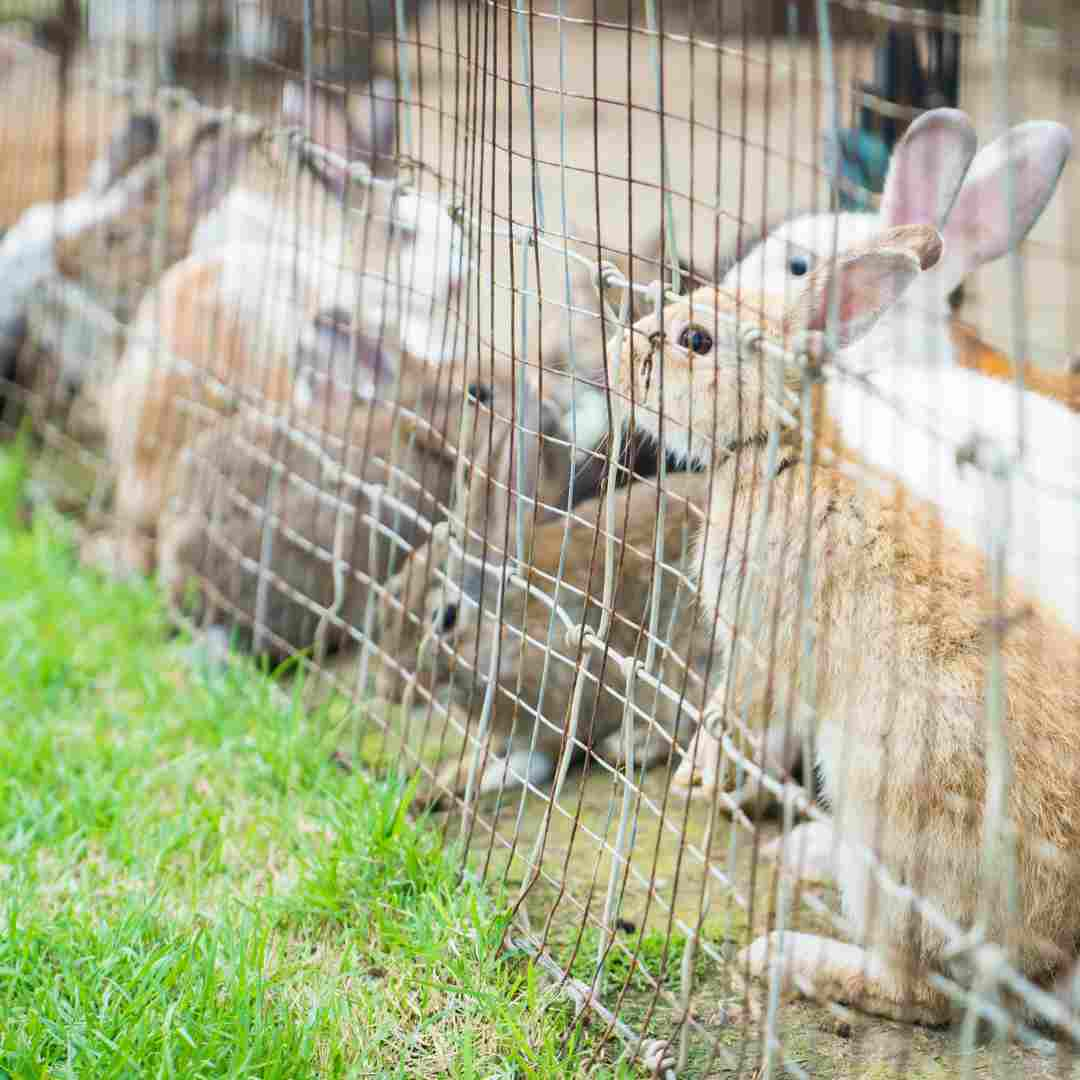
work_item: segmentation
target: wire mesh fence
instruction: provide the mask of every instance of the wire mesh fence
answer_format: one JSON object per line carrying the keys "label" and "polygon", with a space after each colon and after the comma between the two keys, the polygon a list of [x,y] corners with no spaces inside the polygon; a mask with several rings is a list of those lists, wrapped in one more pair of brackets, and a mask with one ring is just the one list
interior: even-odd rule
{"label": "wire mesh fence", "polygon": [[83,559],[112,573],[157,573],[177,611],[220,648],[295,660],[311,698],[329,702],[347,758],[416,774],[415,800],[514,910],[506,946],[532,955],[592,1024],[661,1075],[933,1075],[937,1072],[1069,1073],[1069,1036],[1080,1034],[1068,982],[1080,929],[1074,797],[1080,789],[1077,558],[1072,204],[1069,123],[1076,16],[1066,4],[839,1],[748,4],[544,0],[530,4],[274,2],[139,4],[91,2],[1,40],[2,124],[4,422],[30,417],[39,443],[31,493],[79,518]]}

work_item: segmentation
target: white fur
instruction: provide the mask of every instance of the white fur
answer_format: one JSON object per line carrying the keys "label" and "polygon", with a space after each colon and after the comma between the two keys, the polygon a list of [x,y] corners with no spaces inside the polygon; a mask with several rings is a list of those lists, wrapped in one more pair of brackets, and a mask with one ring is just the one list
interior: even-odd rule
{"label": "white fur", "polygon": [[[1016,388],[957,367],[916,376],[898,365],[876,371],[869,385],[892,400],[877,397],[859,382],[837,379],[828,389],[829,412],[838,425],[846,444],[869,466],[889,471],[914,495],[940,506],[945,523],[976,548],[989,554],[998,538],[991,513],[996,496],[986,471],[956,462],[956,450],[974,437],[991,440],[1006,453],[1015,454],[1019,427]],[[1006,488],[1011,504],[1007,570],[1034,597],[1051,607],[1070,627],[1080,630],[1080,417],[1055,401],[1029,393],[1024,395],[1026,449]]]}

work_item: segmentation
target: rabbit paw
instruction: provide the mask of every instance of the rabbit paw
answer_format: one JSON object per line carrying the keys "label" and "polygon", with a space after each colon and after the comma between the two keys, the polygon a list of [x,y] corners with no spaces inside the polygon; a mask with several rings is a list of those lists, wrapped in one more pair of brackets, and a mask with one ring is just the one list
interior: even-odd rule
{"label": "rabbit paw", "polygon": [[904,978],[884,963],[880,957],[858,946],[806,933],[774,931],[758,938],[738,954],[737,965],[752,976],[769,978],[773,961],[780,960],[781,993],[797,993],[806,998],[849,1005],[866,1013],[896,1020],[938,1026],[949,1022],[951,1015],[948,999],[925,980],[913,974]]}
{"label": "rabbit paw", "polygon": [[709,798],[717,792],[722,771],[721,762],[722,753],[720,741],[702,728],[697,732],[672,780],[672,790],[685,798],[700,797]]}
{"label": "rabbit paw", "polygon": [[80,560],[82,564],[93,568],[110,577],[122,580],[152,573],[153,566],[152,541],[127,533],[99,533],[87,536],[80,546]]}
{"label": "rabbit paw", "polygon": [[[662,735],[658,736],[646,726],[640,726],[635,728],[632,740],[633,761],[635,769],[648,769],[668,759],[670,752],[670,741]],[[624,769],[628,762],[623,734],[617,730],[600,741],[595,745],[595,752],[601,759],[617,769]]]}
{"label": "rabbit paw", "polygon": [[642,1042],[639,1052],[639,1057],[649,1076],[663,1076],[667,1071],[675,1068],[676,1060],[670,1040],[654,1039],[647,1039]]}
{"label": "rabbit paw", "polygon": [[782,835],[761,847],[760,854],[763,858],[779,861],[783,870],[801,882],[816,883],[825,883],[834,879],[833,863],[835,839],[831,825],[821,822],[806,822],[794,828],[786,837]]}

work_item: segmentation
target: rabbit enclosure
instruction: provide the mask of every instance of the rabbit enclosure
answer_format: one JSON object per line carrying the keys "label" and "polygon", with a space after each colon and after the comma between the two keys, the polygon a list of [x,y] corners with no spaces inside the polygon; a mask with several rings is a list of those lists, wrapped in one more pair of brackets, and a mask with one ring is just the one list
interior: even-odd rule
{"label": "rabbit enclosure", "polygon": [[[1080,910],[1080,891],[1068,893],[1070,795],[1080,800],[1080,695],[1076,624],[1076,449],[1065,426],[1079,394],[1080,309],[1074,313],[1078,172],[1059,142],[975,157],[969,173],[985,184],[942,249],[910,229],[942,225],[943,215],[890,219],[892,240],[818,238],[817,262],[790,237],[781,266],[823,282],[830,315],[797,321],[814,297],[774,318],[760,281],[733,271],[764,235],[798,215],[918,201],[885,190],[886,163],[928,109],[962,109],[983,148],[1024,121],[1074,123],[1080,19],[1068,0],[712,0],[348,3],[337,0],[85,4],[21,6],[0,40],[5,109],[0,139],[5,431],[33,430],[30,497],[77,519],[84,559],[109,574],[158,574],[179,619],[238,652],[294,659],[308,693],[342,722],[342,761],[417,774],[416,798],[466,868],[508,895],[515,914],[506,945],[532,957],[591,1023],[658,1076],[1068,1075],[1080,1022],[1070,989],[1080,918],[1031,914],[1043,900]],[[829,450],[818,394],[858,379],[859,289],[833,271],[880,257],[889,274],[926,272],[997,222],[999,237],[976,241],[940,314],[912,321],[862,427],[851,411]],[[878,940],[875,919],[920,942],[911,983],[845,943]],[[896,589],[872,585],[845,531],[928,536],[879,556]],[[822,548],[802,487],[810,469],[828,470],[842,522]],[[722,469],[741,454],[759,461],[763,480],[744,529]],[[836,792],[872,757],[880,822],[860,823]],[[900,859],[897,819],[931,818]],[[928,188],[933,154],[896,181]],[[768,574],[790,585],[784,612],[771,605]],[[906,439],[922,438],[923,468],[903,465]],[[861,664],[829,651],[864,634]],[[918,814],[887,790],[891,778],[917,793]],[[730,371],[786,372],[743,379],[718,403]],[[830,706],[851,731],[823,736]],[[905,983],[883,1006],[875,984]],[[869,735],[852,717],[879,708]]]}

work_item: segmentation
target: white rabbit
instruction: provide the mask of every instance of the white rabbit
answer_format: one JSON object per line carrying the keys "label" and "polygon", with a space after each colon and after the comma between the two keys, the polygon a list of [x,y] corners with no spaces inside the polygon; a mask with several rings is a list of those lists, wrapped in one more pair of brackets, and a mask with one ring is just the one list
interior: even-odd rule
{"label": "white rabbit", "polygon": [[[1027,612],[1007,629],[1002,646],[1008,678],[1004,721],[1013,771],[1006,807],[1015,830],[1012,874],[983,875],[984,817],[990,806],[985,700],[990,570],[982,556],[942,525],[941,515],[897,486],[885,497],[863,490],[835,467],[801,462],[801,433],[781,432],[777,472],[767,474],[766,438],[774,420],[760,400],[777,366],[775,358],[740,351],[733,321],[737,300],[710,287],[638,323],[624,353],[619,379],[638,426],[665,436],[713,469],[708,527],[701,540],[701,598],[736,626],[741,642],[761,649],[762,668],[745,648],[726,649],[725,685],[712,701],[722,724],[746,705],[767,709],[771,728],[791,724],[793,737],[811,733],[839,841],[835,870],[857,945],[792,931],[783,936],[783,971],[788,984],[813,996],[839,1000],[883,1016],[936,1024],[950,1019],[950,1001],[930,980],[947,967],[948,937],[937,924],[920,917],[905,898],[882,889],[860,853],[869,849],[893,880],[908,885],[963,930],[984,916],[988,939],[1001,943],[1024,976],[1048,981],[1070,965],[1080,941],[1080,826],[1074,809],[1080,789],[1080,683],[1076,637],[1043,609],[1008,587],[1005,610]],[[763,309],[762,334],[776,343],[826,328],[829,293],[839,289],[843,301],[835,328],[840,343],[855,344],[937,257],[933,229],[897,229],[813,272],[787,305],[759,296],[742,298],[744,307]],[[832,385],[814,387],[812,420],[819,443],[840,450],[831,421]],[[771,933],[748,945],[735,964],[763,975],[781,940]],[[697,732],[695,754],[714,768],[722,761],[721,745],[712,728]],[[761,635],[739,615],[744,589],[761,603]],[[783,364],[782,379],[789,390],[801,385],[801,364]],[[1016,908],[1006,900],[1005,885],[1015,886]]]}
{"label": "white rabbit", "polygon": [[[978,471],[957,463],[957,451],[966,446],[991,444],[1016,457],[1022,425],[1024,434],[1022,464],[1000,490],[1015,509],[1008,544],[1011,573],[1073,628],[1080,628],[1080,529],[1074,524],[1080,486],[1080,426],[1073,410],[1036,392],[1018,395],[1013,385],[958,367],[949,326],[948,295],[970,270],[1009,251],[1024,239],[1051,197],[1072,146],[1068,130],[1056,123],[1020,124],[975,155],[975,136],[965,115],[954,110],[935,110],[917,120],[896,148],[879,212],[801,217],[778,229],[726,276],[725,287],[761,292],[774,304],[794,287],[806,272],[837,249],[842,253],[899,224],[927,223],[943,227],[944,252],[938,264],[927,271],[865,337],[841,354],[843,369],[861,378],[838,377],[829,392],[830,414],[848,448],[864,463],[897,477],[912,494],[935,503],[963,539],[987,552],[1002,527],[986,518],[984,484]],[[902,401],[905,417],[898,416],[895,401]],[[1011,213],[1006,184],[1013,188]]]}
{"label": "white rabbit", "polygon": [[893,152],[878,212],[823,213],[799,216],[775,229],[723,278],[722,287],[782,298],[800,285],[801,279],[821,261],[863,245],[890,228],[912,224],[930,224],[941,231],[945,247],[941,257],[888,312],[848,359],[864,372],[899,363],[919,365],[952,365],[955,359],[948,329],[950,294],[973,270],[1011,251],[1025,239],[1052,197],[1073,145],[1066,127],[1050,121],[1019,124],[976,153],[977,137],[966,114],[954,109],[938,109],[925,113],[913,122]]}

